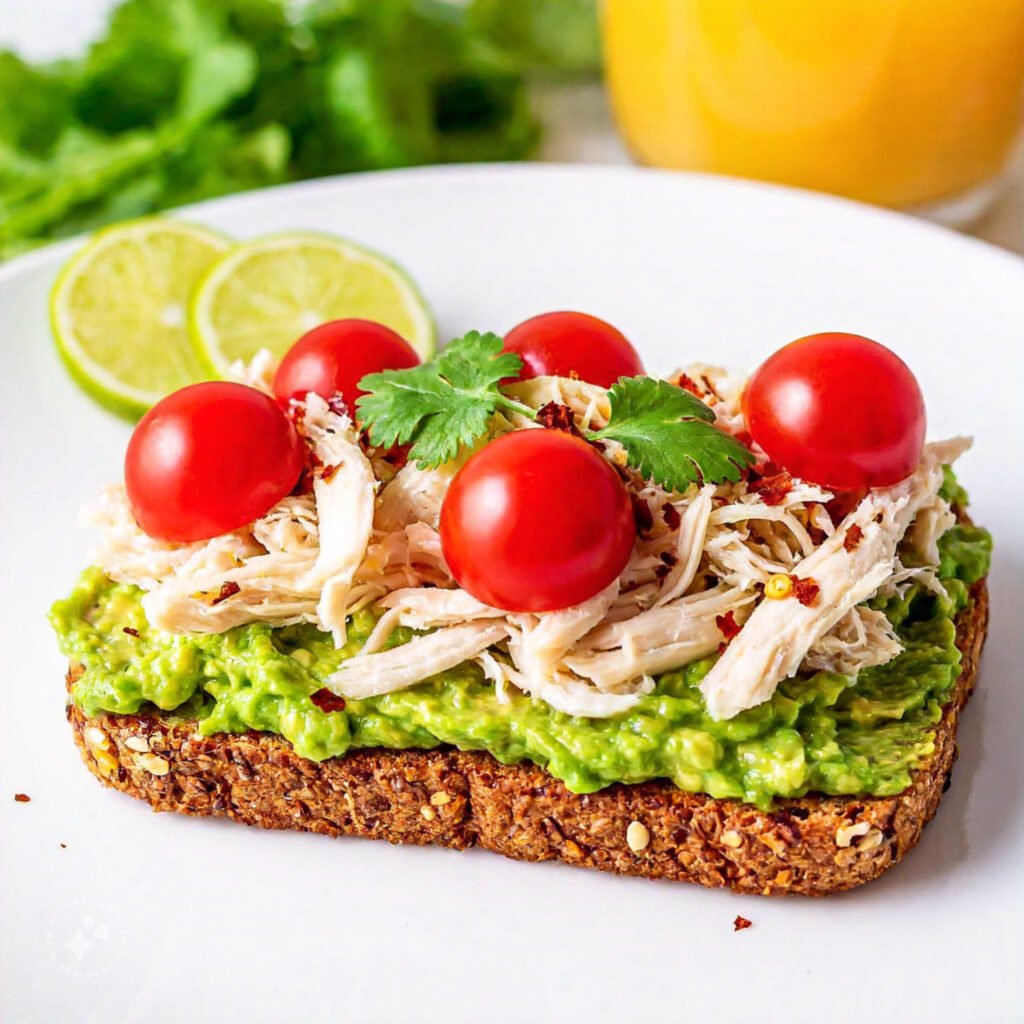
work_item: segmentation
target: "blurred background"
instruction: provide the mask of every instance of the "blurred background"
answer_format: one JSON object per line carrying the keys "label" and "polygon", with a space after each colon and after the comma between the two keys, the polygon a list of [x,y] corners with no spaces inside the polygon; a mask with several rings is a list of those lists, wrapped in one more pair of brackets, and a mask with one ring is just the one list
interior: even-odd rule
{"label": "blurred background", "polygon": [[8,258],[46,241],[199,199],[303,178],[431,163],[531,159],[639,163],[777,181],[919,213],[1024,253],[1024,159],[1021,145],[1024,86],[1024,0],[447,0],[1,0],[0,31],[0,258]]}

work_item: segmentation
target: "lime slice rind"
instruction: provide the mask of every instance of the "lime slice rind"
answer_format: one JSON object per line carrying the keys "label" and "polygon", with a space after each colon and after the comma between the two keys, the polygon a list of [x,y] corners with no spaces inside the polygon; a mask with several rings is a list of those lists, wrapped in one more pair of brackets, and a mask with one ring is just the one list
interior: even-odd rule
{"label": "lime slice rind", "polygon": [[96,233],[65,265],[51,290],[50,319],[59,354],[79,386],[110,411],[135,420],[168,392],[199,380],[226,375],[238,360],[248,361],[263,348],[279,359],[303,333],[325,321],[345,317],[362,317],[392,326],[426,359],[436,350],[436,329],[426,301],[407,273],[387,258],[356,243],[317,232],[281,233],[234,245],[224,236],[184,221],[153,217],[116,225]]}
{"label": "lime slice rind", "polygon": [[50,298],[50,321],[59,354],[77,384],[108,410],[127,418],[137,418],[168,391],[205,377],[205,368],[196,359],[187,333],[186,316],[189,293],[209,264],[231,244],[224,236],[188,222],[156,217],[123,223],[98,232],[67,262],[55,281]]}
{"label": "lime slice rind", "polygon": [[406,338],[423,358],[429,358],[436,346],[436,329],[428,305],[410,276],[393,261],[355,242],[322,233],[305,231],[273,234],[236,244],[208,269],[195,289],[189,311],[189,330],[197,355],[208,371],[224,376],[238,360],[247,361],[264,348],[279,360],[301,335],[324,321],[356,316],[384,323]]}

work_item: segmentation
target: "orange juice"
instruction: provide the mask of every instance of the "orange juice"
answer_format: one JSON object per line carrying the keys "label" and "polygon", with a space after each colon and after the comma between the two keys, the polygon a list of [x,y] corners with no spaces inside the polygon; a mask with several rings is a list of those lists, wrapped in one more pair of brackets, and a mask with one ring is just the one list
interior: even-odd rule
{"label": "orange juice", "polygon": [[613,107],[626,143],[641,162],[779,181],[896,207],[926,204],[957,196],[1000,175],[1020,129],[1024,82],[1024,0],[604,0],[603,21],[607,75]]}

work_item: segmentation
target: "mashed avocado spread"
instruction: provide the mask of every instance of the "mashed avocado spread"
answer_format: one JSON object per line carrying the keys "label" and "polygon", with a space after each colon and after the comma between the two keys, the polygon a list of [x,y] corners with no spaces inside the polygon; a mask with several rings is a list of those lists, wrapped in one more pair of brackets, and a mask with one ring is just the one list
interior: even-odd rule
{"label": "mashed avocado spread", "polygon": [[[283,735],[301,755],[316,760],[344,754],[351,747],[430,748],[447,743],[464,750],[485,750],[504,763],[533,760],[580,794],[612,784],[666,777],[685,790],[741,799],[766,808],[774,797],[807,794],[892,795],[910,785],[909,771],[933,750],[934,726],[960,671],[954,617],[968,602],[968,586],[987,574],[992,540],[984,530],[961,524],[942,537],[940,575],[949,596],[945,600],[913,585],[901,596],[880,604],[898,631],[906,650],[889,664],[863,671],[856,679],[826,672],[784,681],[771,700],[722,723],[709,719],[697,685],[715,661],[710,657],[661,676],[654,691],[627,714],[600,720],[571,717],[517,692],[503,705],[475,666],[462,666],[405,690],[372,699],[348,700],[343,711],[322,711],[310,699],[340,662],[356,653],[375,624],[371,611],[352,616],[347,646],[336,651],[329,636],[308,625],[275,628],[254,623],[217,635],[173,635],[148,628],[137,587],[114,583],[96,567],[86,571],[69,597],[56,603],[50,615],[64,654],[85,667],[72,699],[89,715],[160,710],[176,717],[198,719],[202,734],[258,730]],[[411,634],[398,629],[388,644],[402,644]]]}

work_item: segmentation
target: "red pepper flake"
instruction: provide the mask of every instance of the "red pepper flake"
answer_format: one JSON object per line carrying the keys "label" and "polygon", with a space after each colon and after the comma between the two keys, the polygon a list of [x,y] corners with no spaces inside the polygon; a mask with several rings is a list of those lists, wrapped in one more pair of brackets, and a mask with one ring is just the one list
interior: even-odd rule
{"label": "red pepper flake", "polygon": [[674,531],[678,529],[681,523],[681,517],[679,512],[673,504],[666,502],[662,507],[662,515],[665,523],[670,530]]}
{"label": "red pepper flake", "polygon": [[725,638],[718,646],[718,652],[724,655],[725,649],[734,639],[742,627],[736,622],[736,614],[731,608],[723,615],[715,615],[715,624],[718,628],[718,630]]}
{"label": "red pepper flake", "polygon": [[843,539],[843,548],[848,552],[854,551],[859,545],[863,536],[863,532],[859,524],[853,523],[847,529]]}
{"label": "red pepper flake", "polygon": [[842,492],[836,495],[824,505],[834,525],[838,526],[842,521],[863,499],[867,493],[866,489]]}
{"label": "red pepper flake", "polygon": [[21,793],[17,793],[13,796],[15,801],[21,803],[26,803],[30,802],[31,798],[27,794]]}
{"label": "red pepper flake", "polygon": [[324,483],[329,483],[344,465],[344,463],[342,462],[337,464],[324,466],[324,467],[321,473],[321,478]]}
{"label": "red pepper flake", "polygon": [[132,627],[122,627],[122,631],[126,634],[136,638],[140,638],[140,632],[136,629]]}
{"label": "red pepper flake", "polygon": [[793,588],[792,595],[803,605],[809,607],[813,606],[817,601],[820,590],[819,585],[811,578],[801,579],[791,574],[789,577],[793,584]]}
{"label": "red pepper flake", "polygon": [[697,397],[702,399],[705,395],[705,391],[690,377],[686,373],[681,373],[675,382],[680,388],[688,391]]}
{"label": "red pepper flake", "polygon": [[227,600],[240,592],[241,588],[237,582],[231,581],[225,581],[222,585],[218,593],[209,604],[215,606]]}
{"label": "red pepper flake", "polygon": [[659,557],[661,564],[655,567],[654,572],[656,578],[660,581],[664,580],[678,560],[676,555],[670,551],[664,551]]}
{"label": "red pepper flake", "polygon": [[335,392],[327,401],[328,408],[333,413],[340,416],[350,416],[350,411],[349,406],[340,392]]}
{"label": "red pepper flake", "polygon": [[781,504],[792,489],[792,479],[789,473],[784,470],[778,473],[768,476],[764,476],[751,482],[748,486],[748,490],[753,493],[758,494],[766,505],[773,506]]}
{"label": "red pepper flake", "polygon": [[391,448],[378,452],[379,456],[386,462],[398,469],[403,468],[407,463],[411,444],[395,444]]}
{"label": "red pepper flake", "polygon": [[735,617],[734,610],[730,609],[725,615],[718,615],[715,620],[716,626],[727,640],[732,640],[740,632],[741,626],[736,622]]}
{"label": "red pepper flake", "polygon": [[736,622],[734,612],[731,608],[725,615],[718,615],[715,619],[716,626],[725,639],[719,646],[719,654],[723,653],[729,642],[738,635],[742,627]]}
{"label": "red pepper flake", "polygon": [[737,932],[751,927],[752,923],[750,920],[738,915],[733,922],[734,931]]}
{"label": "red pepper flake", "polygon": [[310,700],[316,707],[325,712],[339,712],[345,710],[346,704],[345,699],[326,688],[322,688],[310,695]]}
{"label": "red pepper flake", "polygon": [[311,493],[313,489],[313,484],[316,470],[323,468],[323,462],[311,447],[306,451],[306,460],[297,482],[292,491],[293,495],[302,495]]}
{"label": "red pepper flake", "polygon": [[649,506],[646,500],[638,497],[631,492],[630,495],[637,531],[641,534],[649,533],[653,526],[653,517]]}
{"label": "red pepper flake", "polygon": [[569,407],[559,403],[551,401],[540,408],[537,413],[536,421],[544,428],[558,430],[573,434],[577,433],[572,411]]}

